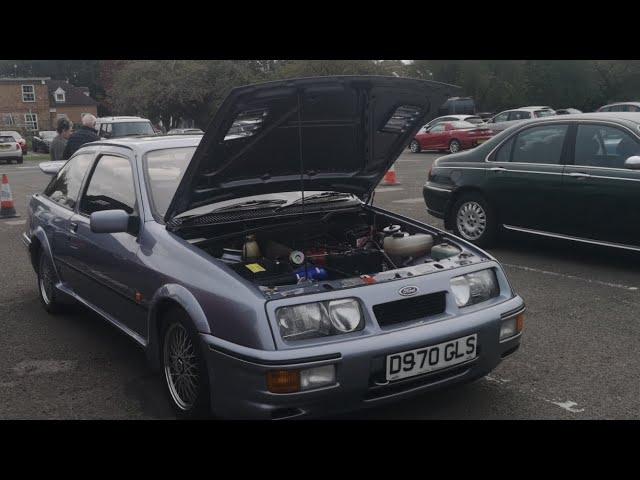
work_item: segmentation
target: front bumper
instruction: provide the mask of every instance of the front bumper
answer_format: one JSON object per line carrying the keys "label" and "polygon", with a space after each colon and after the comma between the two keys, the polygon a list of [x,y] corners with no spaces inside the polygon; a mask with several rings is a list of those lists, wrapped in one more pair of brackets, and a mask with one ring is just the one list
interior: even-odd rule
{"label": "front bumper", "polygon": [[[518,295],[499,304],[451,319],[342,342],[299,349],[266,351],[239,346],[206,334],[201,335],[210,377],[212,410],[223,417],[272,419],[305,416],[325,416],[356,409],[381,405],[414,395],[451,385],[472,381],[489,373],[506,357],[518,349],[522,333],[500,343],[499,339],[500,326],[503,320],[524,310],[524,302]],[[390,354],[437,344],[474,333],[478,334],[478,353],[475,359],[451,368],[392,382],[385,381],[385,357]],[[337,383],[329,387],[289,394],[273,394],[266,389],[266,373],[270,370],[309,368],[333,363],[336,367]]]}

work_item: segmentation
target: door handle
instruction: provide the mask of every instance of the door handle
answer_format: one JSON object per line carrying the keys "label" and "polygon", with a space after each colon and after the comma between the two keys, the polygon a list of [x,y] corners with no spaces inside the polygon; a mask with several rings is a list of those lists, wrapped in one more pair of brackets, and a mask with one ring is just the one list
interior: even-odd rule
{"label": "door handle", "polygon": [[501,167],[493,167],[489,170],[496,172],[505,172],[506,170],[505,168]]}
{"label": "door handle", "polygon": [[78,225],[77,223],[73,222],[70,223],[70,228],[69,230],[73,233],[77,233]]}
{"label": "door handle", "polygon": [[578,179],[587,178],[591,177],[591,175],[585,173],[579,172],[572,172],[568,173],[568,176],[573,177]]}

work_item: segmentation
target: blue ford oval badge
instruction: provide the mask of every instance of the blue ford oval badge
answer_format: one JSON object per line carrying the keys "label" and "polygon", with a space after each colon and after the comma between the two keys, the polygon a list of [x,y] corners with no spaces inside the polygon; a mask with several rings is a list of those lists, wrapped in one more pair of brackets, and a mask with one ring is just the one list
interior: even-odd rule
{"label": "blue ford oval badge", "polygon": [[418,287],[414,286],[406,286],[399,289],[398,293],[403,296],[410,296],[416,294],[418,291]]}

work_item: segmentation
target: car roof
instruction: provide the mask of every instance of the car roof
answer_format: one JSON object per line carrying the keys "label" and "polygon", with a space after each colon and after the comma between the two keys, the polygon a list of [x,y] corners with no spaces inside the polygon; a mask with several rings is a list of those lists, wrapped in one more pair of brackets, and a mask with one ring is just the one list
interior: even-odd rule
{"label": "car roof", "polygon": [[143,154],[149,151],[154,150],[185,147],[196,147],[202,139],[202,134],[191,134],[187,135],[173,135],[124,137],[97,141],[85,145],[90,146],[106,145],[109,146],[123,147],[135,150],[138,153]]}
{"label": "car roof", "polygon": [[599,108],[609,107],[607,106],[624,105],[631,105],[640,106],[640,102],[636,102],[631,101],[627,102],[617,102],[604,105],[601,107]]}
{"label": "car roof", "polygon": [[150,120],[141,117],[133,116],[114,116],[110,117],[103,117],[96,119],[96,123],[104,123],[109,122],[113,123],[124,122],[150,122]]}
{"label": "car roof", "polygon": [[588,113],[572,114],[556,116],[551,116],[528,120],[525,120],[521,123],[531,124],[551,122],[563,122],[575,120],[578,121],[608,121],[633,127],[640,125],[640,112],[595,112],[593,113]]}
{"label": "car roof", "polygon": [[547,109],[551,110],[551,107],[547,106],[524,106],[526,107],[521,107],[513,110],[534,110]]}

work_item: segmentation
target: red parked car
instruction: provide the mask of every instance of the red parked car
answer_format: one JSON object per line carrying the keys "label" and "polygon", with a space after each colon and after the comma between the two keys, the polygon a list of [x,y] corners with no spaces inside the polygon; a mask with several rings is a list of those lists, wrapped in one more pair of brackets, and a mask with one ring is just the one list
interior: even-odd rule
{"label": "red parked car", "polygon": [[428,128],[420,130],[410,145],[411,152],[418,153],[424,150],[436,150],[440,151],[444,150],[454,153],[464,149],[472,148],[487,140],[493,136],[494,132],[487,126],[481,124],[479,125],[463,121],[451,122],[440,123]]}

